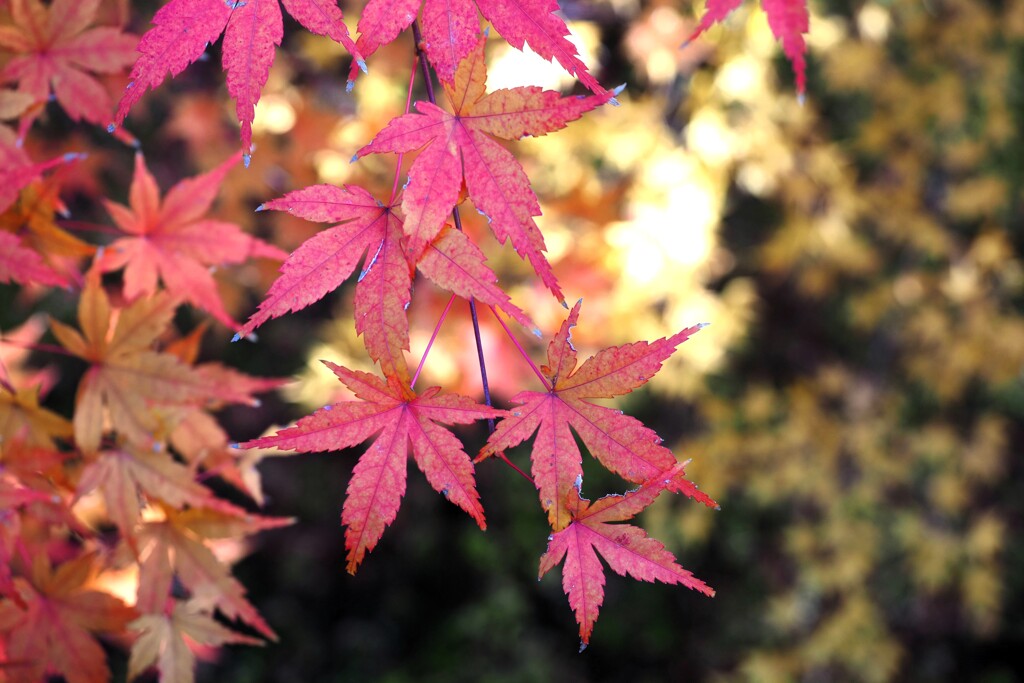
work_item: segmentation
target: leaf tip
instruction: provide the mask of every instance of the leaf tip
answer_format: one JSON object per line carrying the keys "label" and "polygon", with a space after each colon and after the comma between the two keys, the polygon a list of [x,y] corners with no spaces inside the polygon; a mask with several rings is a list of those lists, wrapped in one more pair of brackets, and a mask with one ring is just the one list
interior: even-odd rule
{"label": "leaf tip", "polygon": [[368,70],[364,59],[358,59],[357,64],[359,68],[363,74],[367,74]]}
{"label": "leaf tip", "polygon": [[88,157],[88,153],[82,153],[71,152],[63,154],[63,162],[69,163],[78,160],[83,160]]}
{"label": "leaf tip", "polygon": [[116,129],[116,125],[113,123],[109,123],[106,129],[108,133],[114,133]]}
{"label": "leaf tip", "polygon": [[697,328],[700,330],[710,326],[711,322],[700,322],[702,323],[698,323]]}
{"label": "leaf tip", "polygon": [[355,153],[350,160],[350,164],[354,163],[359,160],[359,155],[357,151],[356,155]]}
{"label": "leaf tip", "polygon": [[241,448],[241,444],[237,442],[232,442],[229,446],[233,449],[239,449]]}
{"label": "leaf tip", "polygon": [[235,333],[232,338],[231,341],[233,343],[238,342],[241,338],[241,337],[239,333]]}
{"label": "leaf tip", "polygon": [[531,331],[537,338],[543,339],[543,334],[541,330],[537,327],[533,327]]}
{"label": "leaf tip", "polygon": [[620,102],[617,100],[617,96],[625,90],[627,84],[623,83],[618,86],[612,90],[612,96],[608,101],[614,106],[620,106]]}
{"label": "leaf tip", "polygon": [[346,85],[345,89],[346,93],[350,93],[352,92],[354,88],[355,82],[353,79],[348,79],[346,83]]}
{"label": "leaf tip", "polygon": [[261,212],[266,210],[266,205],[262,202],[260,205],[256,207],[255,212]]}
{"label": "leaf tip", "polygon": [[580,644],[579,648],[578,653],[582,653],[586,650],[588,646],[588,642],[584,641],[581,641]]}
{"label": "leaf tip", "polygon": [[249,168],[251,161],[251,154],[247,152],[242,155],[243,166],[247,169]]}
{"label": "leaf tip", "polygon": [[806,100],[806,93],[801,91],[800,93],[799,91],[797,98],[798,103],[802,108],[805,104]]}

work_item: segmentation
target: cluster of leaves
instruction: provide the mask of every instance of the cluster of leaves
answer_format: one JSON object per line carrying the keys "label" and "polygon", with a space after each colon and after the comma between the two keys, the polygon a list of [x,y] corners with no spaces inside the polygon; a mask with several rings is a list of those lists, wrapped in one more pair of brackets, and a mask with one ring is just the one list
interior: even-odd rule
{"label": "cluster of leaves", "polygon": [[[499,140],[549,134],[615,98],[584,67],[553,2],[516,4],[479,3],[480,14],[512,45],[556,61],[594,93],[573,98],[532,86],[486,92],[485,37],[473,6],[423,5],[413,2],[405,9],[372,1],[363,11],[357,41],[352,41],[334,2],[283,0],[284,8],[309,31],[328,36],[351,52],[353,81],[368,57],[411,26],[417,45],[405,114],[390,120],[355,156],[398,153],[391,196],[385,204],[361,186],[312,185],[260,206],[336,226],[315,235],[288,255],[230,223],[206,217],[222,183],[240,159],[250,165],[255,109],[284,32],[277,0],[226,2],[172,0],[164,4],[141,40],[119,28],[128,20],[127,4],[101,8],[101,0],[9,0],[0,33],[3,62],[0,119],[18,119],[17,130],[0,127],[0,280],[23,285],[23,296],[36,299],[58,285],[77,293],[78,329],[55,320],[49,327],[66,354],[85,362],[68,418],[39,405],[46,392],[13,362],[0,367],[0,413],[4,535],[0,542],[0,646],[8,679],[33,681],[54,673],[72,682],[105,680],[109,674],[95,634],[131,638],[130,678],[154,666],[163,680],[192,680],[195,647],[261,641],[224,625],[233,619],[267,639],[275,634],[248,600],[214,546],[289,522],[248,513],[204,485],[212,476],[261,501],[253,459],[233,447],[212,412],[231,404],[250,404],[281,381],[253,378],[214,362],[197,362],[204,324],[179,337],[171,319],[187,303],[245,337],[269,320],[304,308],[342,285],[366,253],[355,290],[355,326],[381,376],[327,364],[357,399],[328,405],[289,428],[242,445],[297,450],[339,450],[377,436],[356,466],[343,509],[349,570],[353,572],[395,518],[404,492],[408,449],[433,488],[485,526],[472,460],[447,425],[499,419],[479,458],[498,456],[532,438],[531,475],[552,530],[540,574],[563,562],[563,585],[587,646],[604,596],[602,556],[616,573],[713,592],[640,528],[624,524],[668,489],[714,507],[652,430],[635,419],[589,401],[626,394],[646,383],[699,325],[665,338],[605,348],[579,366],[569,334],[581,314],[577,303],[548,346],[546,365],[533,369],[545,391],[519,393],[508,411],[486,405],[436,387],[418,392],[408,363],[411,290],[417,272],[444,290],[490,309],[517,348],[506,318],[534,330],[531,320],[500,287],[476,239],[462,228],[458,206],[468,199],[485,218],[499,244],[510,243],[559,302],[564,298],[535,219],[542,212],[525,172]],[[51,100],[73,121],[105,125],[114,110],[107,84],[133,65],[110,131],[115,131],[144,93],[201,58],[223,33],[223,65],[241,126],[242,151],[208,172],[180,182],[163,196],[139,152],[126,205],[102,201],[119,234],[100,249],[61,228],[60,173],[43,180],[47,170],[81,161],[73,152],[37,162],[30,152],[32,135]],[[241,264],[256,257],[286,261],[258,312],[244,325],[234,323],[209,269]],[[802,38],[807,16],[800,3],[770,3],[765,7],[803,86]],[[582,498],[583,464],[573,431],[601,465],[639,488],[590,503]],[[122,573],[130,576],[126,603],[101,586]],[[427,100],[411,105],[416,66],[423,67]],[[431,68],[443,86],[451,112],[434,102]],[[701,31],[736,7],[711,4]],[[405,170],[403,155],[418,154]],[[399,193],[402,170],[410,177]]]}
{"label": "cluster of leaves", "polygon": [[[19,283],[21,296],[37,301],[56,286],[71,304],[77,296],[77,328],[53,319],[49,328],[61,347],[33,344],[32,334],[20,341],[49,354],[74,357],[82,368],[68,418],[43,406],[47,391],[59,380],[52,365],[34,372],[19,352],[4,353],[0,371],[0,647],[4,681],[37,681],[56,674],[71,683],[108,680],[109,673],[99,634],[131,643],[130,678],[156,666],[164,680],[191,681],[197,646],[260,642],[276,635],[248,599],[217,547],[290,521],[254,515],[208,487],[215,477],[253,499],[262,496],[251,463],[234,448],[213,414],[227,405],[256,405],[255,395],[279,387],[281,380],[254,378],[215,362],[197,362],[204,323],[181,337],[171,321],[182,304],[189,303],[232,327],[208,269],[240,263],[254,257],[284,258],[285,254],[231,224],[207,218],[225,173],[240,161],[237,155],[212,171],[178,183],[163,197],[140,152],[137,156],[127,205],[104,203],[120,235],[100,250],[64,229],[58,216],[69,214],[60,199],[63,171],[81,159],[75,153],[35,162],[24,145],[51,96],[71,119],[103,124],[114,107],[105,87],[91,75],[118,72],[134,61],[136,38],[116,27],[94,25],[100,2],[14,0],[0,32],[0,46],[13,53],[1,73],[19,87],[0,91],[0,117],[20,120],[20,133],[0,125],[3,194],[0,198],[0,282]],[[238,622],[262,638],[228,628],[225,619]],[[103,274],[120,271],[122,275],[104,284]],[[55,166],[63,166],[52,177],[40,177]]]}

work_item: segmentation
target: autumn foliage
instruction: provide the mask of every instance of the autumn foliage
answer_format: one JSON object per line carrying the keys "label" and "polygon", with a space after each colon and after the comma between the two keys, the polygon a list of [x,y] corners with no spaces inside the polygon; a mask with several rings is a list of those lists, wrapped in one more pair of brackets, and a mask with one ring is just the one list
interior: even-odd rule
{"label": "autumn foliage", "polygon": [[[196,652],[230,643],[257,644],[277,638],[216,550],[223,543],[291,522],[257,515],[230,499],[264,500],[249,448],[336,452],[369,441],[349,480],[342,512],[349,571],[354,573],[399,514],[410,455],[435,491],[487,528],[473,459],[449,427],[489,421],[491,434],[479,458],[497,455],[535,485],[552,531],[540,574],[564,560],[563,583],[586,647],[604,598],[604,573],[597,552],[620,574],[715,593],[638,527],[608,523],[629,520],[667,490],[716,506],[689,481],[673,453],[642,422],[587,400],[626,394],[644,385],[698,325],[665,339],[606,348],[579,367],[570,337],[582,310],[578,302],[548,346],[548,363],[538,370],[508,324],[542,335],[488,266],[478,233],[464,231],[459,207],[468,202],[484,217],[499,245],[509,243],[559,303],[564,297],[536,219],[542,212],[525,170],[501,142],[551,134],[615,98],[582,63],[554,3],[479,3],[480,14],[514,47],[528,45],[578,78],[593,94],[570,96],[532,86],[487,91],[486,36],[474,5],[428,2],[399,7],[375,1],[365,7],[354,42],[335,3],[316,0],[172,0],[161,5],[141,39],[122,28],[131,18],[128,5],[102,6],[101,0],[12,0],[5,5],[0,115],[18,126],[0,128],[4,223],[0,238],[0,279],[24,287],[27,298],[58,285],[78,298],[76,322],[48,321],[56,345],[27,345],[75,361],[80,372],[66,416],[40,405],[55,375],[35,379],[18,365],[0,365],[3,536],[0,540],[0,652],[5,680],[34,681],[55,675],[73,683],[104,681],[111,675],[98,636],[128,646],[128,679],[153,670],[162,681],[192,681]],[[210,212],[226,178],[252,162],[254,113],[284,34],[282,8],[304,28],[342,44],[351,57],[350,89],[368,58],[411,27],[417,43],[405,108],[356,151],[355,156],[398,154],[387,202],[360,186],[310,185],[255,206],[333,225],[287,253]],[[276,389],[283,380],[253,377],[214,361],[198,361],[205,321],[183,334],[175,320],[184,306],[248,340],[263,323],[309,307],[351,277],[362,260],[354,297],[355,327],[380,375],[325,362],[354,397],[325,406],[278,433],[233,445],[214,413],[233,405],[258,406],[256,395]],[[430,346],[414,372],[408,365],[411,292],[417,274],[471,303],[476,338],[480,333],[478,313],[493,314],[546,390],[515,395],[510,411],[491,405],[483,347],[478,344],[485,403],[436,387],[416,389]],[[214,167],[161,190],[134,135],[129,115],[147,93],[201,59],[222,36],[222,65],[241,129],[241,150]],[[74,153],[36,158],[24,146],[47,116],[50,100],[73,122],[103,127],[137,149],[126,202],[101,198],[110,222],[107,239],[83,240],[61,225],[61,172],[83,159]],[[261,259],[283,261],[279,275],[249,322],[239,327],[229,312],[213,272]],[[590,504],[583,497],[582,457],[570,430],[574,430],[599,463],[639,489]],[[503,453],[533,437],[532,480]],[[116,110],[103,76],[121,77],[131,68]],[[413,85],[421,68],[427,98],[413,103]],[[447,109],[434,98],[434,73],[446,95]]]}
{"label": "autumn foliage", "polygon": [[[218,667],[217,680],[398,680],[444,679],[573,680],[963,680],[978,672],[1001,681],[1006,628],[1020,594],[1012,548],[1019,503],[1001,487],[1018,474],[1021,348],[1020,138],[1024,3],[806,3],[801,0],[663,2],[226,0],[0,0],[0,681],[195,680],[200,662]],[[428,584],[408,578],[418,571],[445,574]],[[415,619],[413,632],[397,625],[397,612]]]}

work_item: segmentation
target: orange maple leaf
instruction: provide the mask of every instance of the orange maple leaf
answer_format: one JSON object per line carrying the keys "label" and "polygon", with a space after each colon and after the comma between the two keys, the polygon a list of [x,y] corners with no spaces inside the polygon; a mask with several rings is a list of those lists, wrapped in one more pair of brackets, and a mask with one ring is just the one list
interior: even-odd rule
{"label": "orange maple leaf", "polygon": [[[170,325],[177,303],[168,293],[161,292],[152,297],[139,299],[124,309],[113,309],[99,282],[98,269],[92,268],[87,275],[78,310],[78,318],[82,333],[57,321],[50,321],[53,333],[67,350],[90,364],[79,385],[73,422],[76,442],[83,451],[91,453],[99,449],[106,421],[122,436],[139,445],[148,447],[161,440],[174,427],[175,407],[229,403],[254,403],[250,391],[278,385],[278,380],[250,378],[215,364],[192,368],[172,354],[153,350],[154,342]],[[161,411],[163,405],[173,410]]]}
{"label": "orange maple leaf", "polygon": [[195,481],[193,470],[179,463],[166,451],[155,452],[130,446],[105,450],[94,456],[82,471],[76,493],[79,497],[97,488],[102,493],[109,518],[125,536],[129,536],[140,519],[142,500],[158,500],[179,509],[187,505],[202,506],[213,496],[211,491]]}
{"label": "orange maple leaf", "polygon": [[231,574],[229,567],[219,560],[208,545],[211,540],[242,537],[263,530],[277,528],[291,524],[292,519],[261,517],[217,499],[209,499],[206,506],[179,511],[163,506],[156,507],[166,515],[163,520],[145,522],[137,533],[142,561],[140,567],[137,609],[144,614],[162,614],[173,587],[175,576],[185,589],[212,609],[218,609],[228,618],[244,622],[269,639],[276,640],[276,635],[256,609],[245,597],[245,588]]}
{"label": "orange maple leaf", "polygon": [[47,674],[61,675],[69,683],[106,683],[110,677],[103,650],[94,638],[93,633],[120,633],[137,613],[112,595],[84,588],[96,570],[96,558],[91,554],[85,554],[53,568],[44,554],[35,554],[28,575],[14,580],[21,599],[28,607],[24,611],[11,601],[0,602],[0,631],[6,634],[8,681],[28,683],[43,680]]}
{"label": "orange maple leaf", "polygon": [[194,599],[184,602],[175,602],[169,613],[143,615],[128,625],[128,629],[140,633],[132,648],[128,666],[128,681],[133,680],[153,665],[160,673],[160,680],[176,683],[193,683],[196,658],[189,645],[190,642],[209,647],[231,644],[263,645],[263,641],[233,632],[217,622],[209,612],[202,607],[201,600]]}

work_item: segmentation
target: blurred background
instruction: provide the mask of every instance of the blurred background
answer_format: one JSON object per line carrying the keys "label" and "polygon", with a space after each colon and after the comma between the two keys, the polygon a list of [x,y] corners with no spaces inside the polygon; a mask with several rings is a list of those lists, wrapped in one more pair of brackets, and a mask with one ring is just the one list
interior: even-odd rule
{"label": "blurred background", "polygon": [[[585,298],[574,341],[584,356],[604,346],[664,336],[701,321],[712,325],[685,344],[650,385],[620,401],[620,407],[651,425],[690,464],[688,475],[722,504],[718,513],[686,500],[662,498],[639,521],[716,591],[716,597],[609,576],[606,599],[588,651],[577,655],[578,632],[556,573],[535,581],[548,530],[530,485],[494,459],[477,469],[489,526],[485,533],[437,496],[414,470],[399,518],[354,578],[346,574],[339,516],[345,487],[359,451],[308,455],[272,453],[261,464],[267,514],[297,517],[296,526],[254,538],[235,572],[282,641],[263,648],[230,647],[199,669],[199,681],[242,682],[818,681],[1016,681],[1024,676],[1015,663],[1024,644],[1024,476],[1019,455],[1024,438],[1024,0],[811,1],[807,102],[797,100],[792,75],[758,5],[745,3],[724,24],[682,49],[704,7],[684,0],[574,0],[561,3],[582,55],[605,86],[628,83],[618,108],[604,107],[561,132],[514,145],[541,199],[550,259],[569,299]],[[413,53],[408,35],[374,55],[351,95],[344,91],[349,59],[340,47],[291,23],[257,110],[252,168],[228,175],[216,213],[289,250],[320,228],[288,216],[252,213],[257,204],[315,182],[361,184],[384,198],[390,193],[395,157],[349,158],[404,107]],[[258,408],[225,411],[222,421],[239,441],[286,423],[335,398],[339,385],[318,359],[370,369],[352,325],[350,288],[299,314],[262,326],[257,343],[231,345],[225,328],[208,335],[204,353],[254,374],[296,377],[296,382]],[[237,149],[237,128],[220,69],[218,45],[209,59],[143,99],[127,122],[162,187],[217,165]],[[133,151],[52,111],[40,124],[38,158],[55,151],[90,151],[90,159],[62,172],[65,200],[74,215],[105,221],[96,196],[125,200]],[[468,318],[458,305],[431,352],[421,386],[440,384],[478,397],[479,381]],[[468,230],[476,232],[512,298],[550,336],[565,315],[512,251],[497,246],[468,210]],[[488,88],[535,84],[572,91],[573,83],[544,60],[509,49],[492,33]],[[499,405],[521,388],[538,389],[530,371],[500,330],[484,325],[489,371]],[[223,295],[238,319],[252,313],[275,274],[265,261],[222,272]],[[412,363],[417,361],[448,297],[418,280],[412,306]],[[31,313],[6,287],[4,321],[9,329]],[[587,484],[590,498],[627,487],[594,471]],[[159,3],[135,2],[130,27],[141,34]],[[461,432],[470,453],[486,439],[482,429]],[[353,29],[361,6],[342,2]],[[518,330],[538,360],[543,348]],[[528,449],[509,454],[525,468]],[[110,1],[112,21],[124,4]]]}

